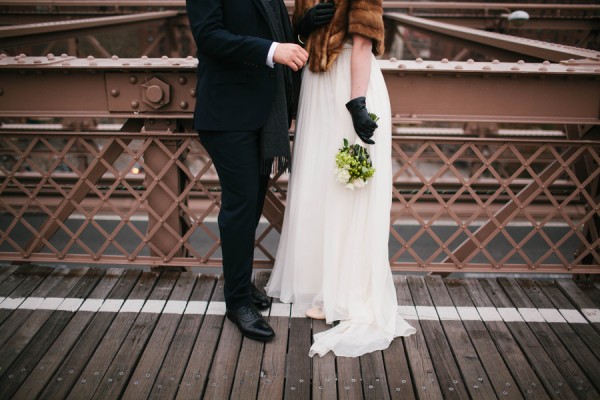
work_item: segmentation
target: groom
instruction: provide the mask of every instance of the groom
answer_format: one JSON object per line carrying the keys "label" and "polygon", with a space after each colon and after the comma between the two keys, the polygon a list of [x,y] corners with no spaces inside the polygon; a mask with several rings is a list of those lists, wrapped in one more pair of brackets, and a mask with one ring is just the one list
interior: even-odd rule
{"label": "groom", "polygon": [[212,159],[218,174],[222,190],[221,207],[218,219],[223,256],[224,292],[228,317],[247,338],[263,341],[271,340],[276,334],[257,310],[269,308],[269,299],[251,283],[256,228],[261,215],[270,172],[289,168],[290,152],[288,132],[291,121],[293,102],[292,71],[298,71],[307,61],[308,55],[302,47],[292,43],[293,37],[287,11],[282,0],[187,0],[186,5],[191,28],[198,50],[197,99],[194,117],[194,128],[198,130],[200,140]]}

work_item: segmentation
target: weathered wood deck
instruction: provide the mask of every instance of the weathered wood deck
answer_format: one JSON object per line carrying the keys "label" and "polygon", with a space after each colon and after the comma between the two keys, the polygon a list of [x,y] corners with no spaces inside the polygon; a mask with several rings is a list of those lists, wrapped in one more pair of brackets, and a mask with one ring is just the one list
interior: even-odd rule
{"label": "weathered wood deck", "polygon": [[[358,358],[308,357],[312,333],[327,329],[325,323],[304,318],[302,311],[276,302],[266,313],[278,336],[267,345],[243,338],[225,317],[221,281],[213,276],[174,272],[159,273],[117,269],[75,269],[23,266],[0,268],[0,399],[117,399],[254,398],[347,399],[533,398],[600,399],[600,288],[591,284],[580,287],[567,279],[555,282],[508,278],[475,280],[443,280],[438,277],[397,276],[396,283],[399,302],[418,330],[416,335],[394,341],[390,348]],[[257,285],[265,284],[266,273],[256,275]]]}

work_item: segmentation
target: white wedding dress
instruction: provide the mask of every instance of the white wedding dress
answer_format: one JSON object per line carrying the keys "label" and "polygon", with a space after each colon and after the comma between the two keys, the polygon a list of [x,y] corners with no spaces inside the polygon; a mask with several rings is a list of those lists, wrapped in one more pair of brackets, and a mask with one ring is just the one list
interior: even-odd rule
{"label": "white wedding dress", "polygon": [[359,356],[366,353],[387,348],[394,337],[411,335],[416,331],[399,315],[396,294],[388,258],[388,245],[390,218],[392,173],[391,148],[391,115],[388,92],[381,72],[373,56],[370,81],[367,94],[367,109],[380,117],[373,139],[377,143],[368,147],[376,172],[365,187],[353,190],[348,189],[335,178],[335,157],[345,137],[352,144],[356,139],[350,114],[345,107],[350,98],[351,81],[350,66],[352,46],[346,43],[341,53],[328,72],[314,73],[304,68],[293,154],[293,161],[284,222],[274,268],[266,288],[268,295],[303,308],[317,306],[322,308],[328,323],[341,322],[327,331],[315,335],[309,355],[323,355],[332,350],[337,356]]}

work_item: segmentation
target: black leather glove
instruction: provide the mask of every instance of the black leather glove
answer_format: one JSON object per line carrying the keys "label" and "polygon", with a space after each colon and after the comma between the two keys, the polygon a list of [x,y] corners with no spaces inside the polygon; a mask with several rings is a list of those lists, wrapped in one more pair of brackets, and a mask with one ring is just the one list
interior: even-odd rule
{"label": "black leather glove", "polygon": [[335,10],[335,5],[332,3],[319,3],[307,11],[298,23],[298,32],[301,36],[306,37],[314,30],[329,23],[333,17]]}
{"label": "black leather glove", "polygon": [[366,97],[358,97],[346,103],[346,107],[350,113],[352,118],[354,128],[356,133],[363,142],[369,144],[376,144],[371,138],[375,130],[378,126],[374,120],[370,117],[366,107]]}

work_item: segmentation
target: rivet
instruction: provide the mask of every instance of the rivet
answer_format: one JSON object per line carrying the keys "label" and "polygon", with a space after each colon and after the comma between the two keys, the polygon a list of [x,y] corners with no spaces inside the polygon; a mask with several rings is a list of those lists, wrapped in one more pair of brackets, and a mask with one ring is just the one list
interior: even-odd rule
{"label": "rivet", "polygon": [[401,64],[398,65],[398,68],[401,69],[406,69],[407,67],[406,65],[401,63]]}
{"label": "rivet", "polygon": [[120,58],[116,55],[112,55],[111,58],[113,60],[117,60]]}
{"label": "rivet", "polygon": [[417,57],[415,61],[418,63],[422,63],[423,61],[423,59],[419,57],[418,59]]}
{"label": "rivet", "polygon": [[63,53],[61,54],[61,58],[65,58],[69,57],[67,54]]}
{"label": "rivet", "polygon": [[550,65],[550,62],[547,60],[546,60],[541,63],[545,65]]}
{"label": "rivet", "polygon": [[181,101],[180,104],[180,108],[183,109],[187,109],[188,107],[188,103],[185,101]]}
{"label": "rivet", "polygon": [[23,58],[27,57],[25,53],[22,53],[18,56],[22,58]]}
{"label": "rivet", "polygon": [[397,58],[393,57],[391,57],[389,61],[392,62],[397,62],[398,61]]}
{"label": "rivet", "polygon": [[160,58],[164,60],[170,58],[168,56],[164,55]]}
{"label": "rivet", "polygon": [[190,89],[190,96],[193,98],[197,97],[196,96],[196,90],[194,89]]}
{"label": "rivet", "polygon": [[467,62],[469,64],[473,64],[474,62],[474,60],[472,59],[468,59]]}
{"label": "rivet", "polygon": [[121,92],[117,89],[112,89],[110,92],[111,96],[116,97],[118,97],[120,93]]}
{"label": "rivet", "polygon": [[187,83],[187,78],[182,76],[178,78],[178,82],[183,85]]}
{"label": "rivet", "polygon": [[494,64],[498,64],[501,62],[497,59],[495,59],[491,62]]}
{"label": "rivet", "polygon": [[450,61],[446,58],[443,58],[441,61],[441,63],[447,63]]}
{"label": "rivet", "polygon": [[138,80],[136,76],[132,76],[129,78],[129,82],[132,84],[138,83],[137,82]]}
{"label": "rivet", "polygon": [[148,56],[147,55],[143,55],[141,58],[141,59],[146,60],[148,59]]}
{"label": "rivet", "polygon": [[524,60],[518,60],[517,63],[520,64],[525,64]]}
{"label": "rivet", "polygon": [[195,59],[191,56],[188,56],[187,55],[186,60],[193,60]]}
{"label": "rivet", "polygon": [[135,109],[137,109],[139,107],[139,103],[138,102],[134,100],[134,101],[131,102],[131,107]]}

